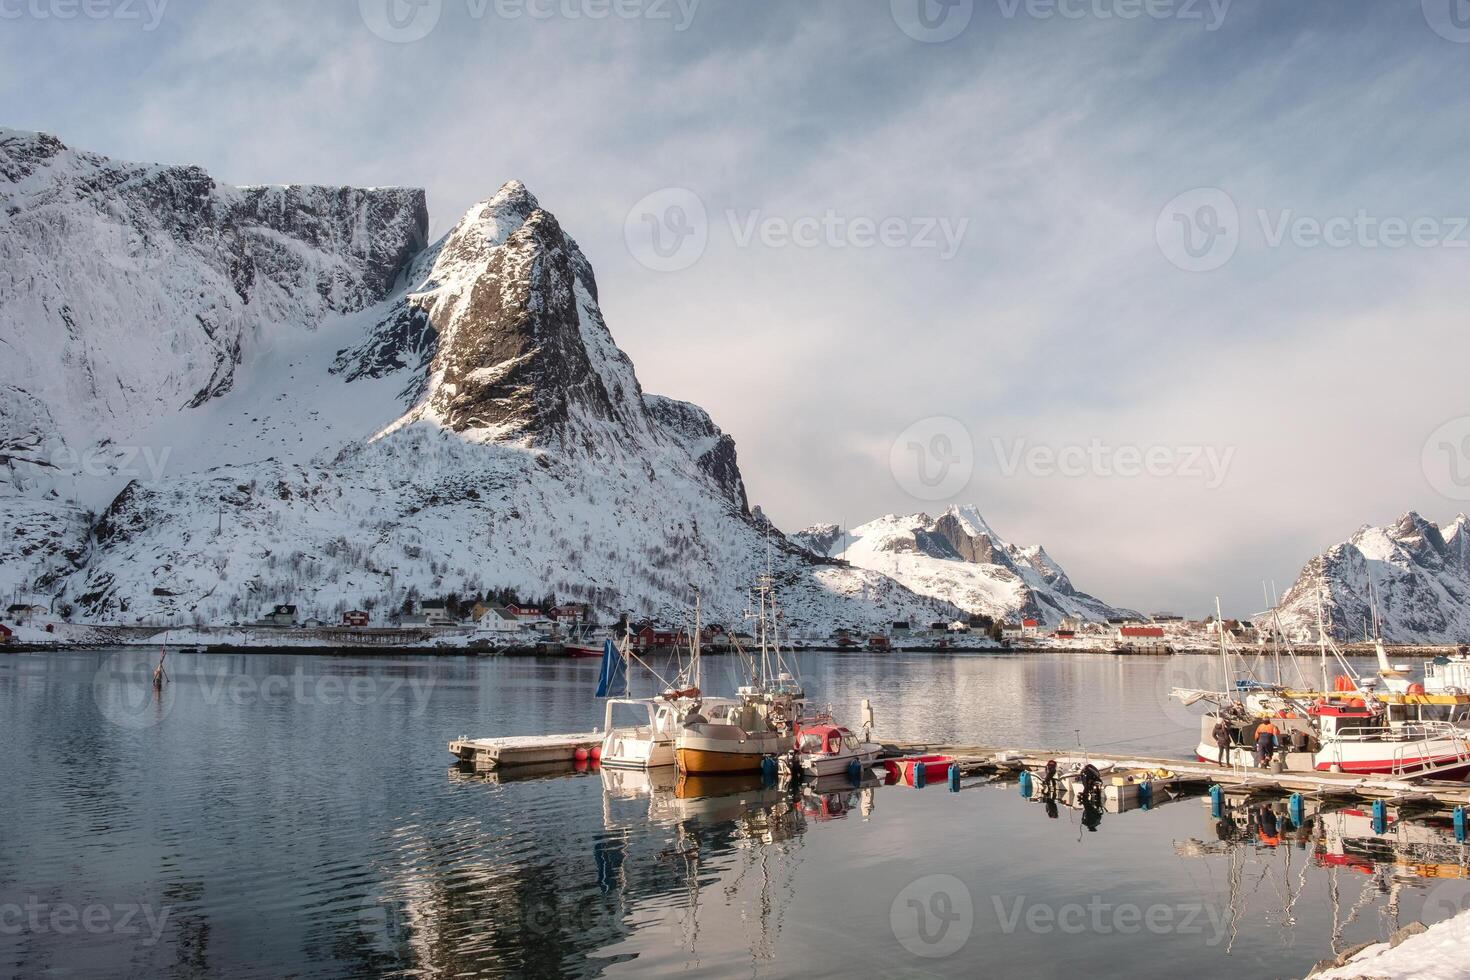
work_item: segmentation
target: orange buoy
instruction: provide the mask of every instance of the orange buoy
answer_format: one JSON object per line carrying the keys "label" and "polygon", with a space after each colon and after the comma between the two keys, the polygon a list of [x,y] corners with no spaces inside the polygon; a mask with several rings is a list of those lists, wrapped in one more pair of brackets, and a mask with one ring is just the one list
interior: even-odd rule
{"label": "orange buoy", "polygon": [[1409,685],[1406,692],[1411,695],[1421,695],[1426,694],[1424,684],[1415,682]]}
{"label": "orange buoy", "polygon": [[590,751],[590,759],[594,762],[600,762],[601,754],[601,747],[599,745],[593,747]]}
{"label": "orange buoy", "polygon": [[579,746],[574,753],[574,758],[576,762],[583,763],[587,762],[589,758],[589,753],[587,749]]}

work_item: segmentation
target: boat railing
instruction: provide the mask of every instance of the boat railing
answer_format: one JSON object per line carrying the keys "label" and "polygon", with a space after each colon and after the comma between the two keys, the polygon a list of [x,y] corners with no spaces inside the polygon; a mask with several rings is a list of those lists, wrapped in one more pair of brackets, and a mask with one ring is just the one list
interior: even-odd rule
{"label": "boat railing", "polygon": [[1437,769],[1446,767],[1445,755],[1447,748],[1453,748],[1455,765],[1470,764],[1470,746],[1466,740],[1466,732],[1447,722],[1429,721],[1403,726],[1405,730],[1418,729],[1419,737],[1412,741],[1406,741],[1395,748],[1392,774],[1402,775],[1428,767]]}

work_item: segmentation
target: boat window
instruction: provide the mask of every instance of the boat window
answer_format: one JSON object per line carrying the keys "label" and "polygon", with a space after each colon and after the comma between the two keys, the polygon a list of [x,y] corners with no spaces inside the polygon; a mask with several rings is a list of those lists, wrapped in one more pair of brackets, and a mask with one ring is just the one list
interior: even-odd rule
{"label": "boat window", "polygon": [[649,711],[647,705],[631,704],[612,704],[611,719],[609,723],[610,728],[628,729],[648,726],[650,722]]}
{"label": "boat window", "polygon": [[807,733],[802,736],[800,750],[807,753],[819,753],[823,751],[823,739],[821,735],[813,733]]}

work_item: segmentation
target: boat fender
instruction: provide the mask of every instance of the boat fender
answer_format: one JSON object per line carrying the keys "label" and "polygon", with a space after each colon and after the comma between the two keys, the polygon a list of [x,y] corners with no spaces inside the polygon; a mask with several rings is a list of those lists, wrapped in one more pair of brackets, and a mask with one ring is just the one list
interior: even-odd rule
{"label": "boat fender", "polygon": [[847,769],[847,774],[850,781],[854,784],[860,784],[862,780],[862,762],[858,759],[854,758],[849,763]]}
{"label": "boat fender", "polygon": [[960,789],[961,776],[959,763],[951,763],[948,772],[948,776],[949,788],[951,792],[958,792]]}
{"label": "boat fender", "polygon": [[1455,807],[1453,818],[1455,839],[1458,843],[1465,844],[1467,839],[1466,810],[1465,806]]}
{"label": "boat fender", "polygon": [[915,788],[923,789],[926,785],[927,774],[926,773],[927,765],[922,762],[913,762],[910,767],[910,771],[912,775],[912,783]]}
{"label": "boat fender", "polygon": [[574,760],[579,763],[584,763],[588,761],[590,757],[588,749],[584,747],[578,747],[574,753]]}
{"label": "boat fender", "polygon": [[776,759],[771,756],[767,756],[762,759],[761,769],[763,781],[768,785],[774,784],[777,780],[778,774],[778,765]]}
{"label": "boat fender", "polygon": [[1372,805],[1372,820],[1374,833],[1380,835],[1386,832],[1387,826],[1386,802],[1383,800],[1375,800]]}
{"label": "boat fender", "polygon": [[1024,770],[1020,773],[1019,782],[1020,793],[1023,798],[1031,799],[1033,778],[1030,770]]}
{"label": "boat fender", "polygon": [[1212,811],[1212,818],[1217,819],[1223,816],[1224,808],[1224,792],[1223,787],[1218,784],[1214,784],[1209,789]]}

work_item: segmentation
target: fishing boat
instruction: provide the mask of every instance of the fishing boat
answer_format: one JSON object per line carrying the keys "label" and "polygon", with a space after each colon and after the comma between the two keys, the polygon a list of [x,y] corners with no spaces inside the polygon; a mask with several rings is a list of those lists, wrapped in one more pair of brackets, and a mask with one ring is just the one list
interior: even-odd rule
{"label": "fishing boat", "polygon": [[[597,696],[609,698],[605,711],[605,736],[599,754],[603,767],[619,769],[653,769],[676,766],[676,738],[683,731],[686,717],[700,718],[699,710],[716,711],[734,703],[728,699],[712,699],[703,697],[700,657],[701,599],[696,590],[694,625],[690,635],[689,662],[680,666],[672,681],[661,681],[661,692],[650,698],[627,698],[628,687],[626,666],[629,660],[636,660],[657,678],[659,673],[632,653],[630,637],[625,637],[621,649],[606,639],[602,652],[604,663]],[[611,697],[620,686],[625,696]]]}
{"label": "fishing boat", "polygon": [[737,638],[731,637],[752,681],[738,689],[732,701],[700,704],[683,719],[682,729],[676,737],[675,756],[681,772],[697,774],[735,773],[760,771],[764,758],[788,754],[795,744],[795,728],[805,703],[805,694],[788,667],[780,645],[778,611],[771,579],[769,571],[759,579],[758,654],[746,651]]}
{"label": "fishing boat", "polygon": [[612,632],[605,629],[584,628],[580,633],[573,634],[564,645],[564,655],[568,657],[586,659],[599,658],[603,656],[606,643],[614,639]]}
{"label": "fishing boat", "polygon": [[[1243,767],[1256,766],[1254,751],[1258,730],[1269,722],[1279,732],[1271,765],[1281,770],[1406,775],[1452,780],[1470,777],[1470,731],[1462,725],[1470,710],[1470,695],[1442,690],[1432,693],[1409,678],[1405,667],[1391,664],[1380,641],[1377,645],[1379,670],[1376,676],[1361,676],[1330,637],[1323,623],[1319,604],[1320,687],[1314,687],[1289,643],[1285,652],[1297,676],[1290,684],[1278,650],[1275,682],[1263,679],[1256,667],[1243,668],[1229,650],[1224,629],[1219,631],[1223,689],[1216,691],[1176,689],[1171,694],[1187,705],[1203,701],[1216,706],[1200,717],[1200,734],[1195,754],[1199,760]],[[1230,743],[1221,751],[1213,734],[1222,719],[1230,730]]]}

